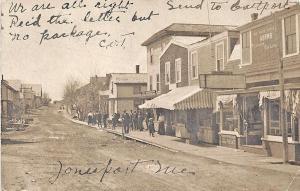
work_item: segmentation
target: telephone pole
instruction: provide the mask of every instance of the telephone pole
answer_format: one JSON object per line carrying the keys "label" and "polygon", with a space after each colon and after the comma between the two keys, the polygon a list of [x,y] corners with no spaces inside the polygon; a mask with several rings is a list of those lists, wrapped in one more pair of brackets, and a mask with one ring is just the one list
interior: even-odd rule
{"label": "telephone pole", "polygon": [[284,72],[283,55],[283,51],[282,49],[283,45],[280,37],[279,36],[279,30],[281,30],[277,23],[278,22],[278,18],[276,14],[276,12],[274,15],[275,29],[278,47],[278,52],[280,61],[279,64],[279,79],[280,99],[280,124],[282,136],[283,157],[283,163],[287,163],[288,161],[288,142],[286,124],[286,120],[285,101],[285,97],[284,76]]}
{"label": "telephone pole", "polygon": [[283,61],[281,56],[280,61],[280,124],[282,133],[283,147],[283,161],[284,163],[288,163],[288,142],[286,125],[285,120],[286,122],[285,101],[284,83],[284,78]]}

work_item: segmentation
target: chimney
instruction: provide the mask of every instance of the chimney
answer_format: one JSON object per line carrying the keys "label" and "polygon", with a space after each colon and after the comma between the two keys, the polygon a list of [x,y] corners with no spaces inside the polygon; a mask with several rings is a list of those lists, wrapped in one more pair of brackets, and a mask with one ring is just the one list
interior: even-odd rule
{"label": "chimney", "polygon": [[258,13],[252,13],[251,16],[251,21],[254,21],[258,19]]}
{"label": "chimney", "polygon": [[136,65],[136,73],[139,74],[140,72],[140,65]]}

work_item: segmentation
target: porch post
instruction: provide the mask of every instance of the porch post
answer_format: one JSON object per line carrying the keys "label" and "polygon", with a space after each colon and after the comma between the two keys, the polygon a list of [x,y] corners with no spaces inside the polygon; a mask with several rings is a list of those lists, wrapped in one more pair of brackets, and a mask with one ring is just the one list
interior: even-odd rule
{"label": "porch post", "polygon": [[269,107],[268,103],[266,99],[263,99],[263,118],[264,122],[263,120],[264,128],[263,137],[266,138],[268,134],[269,126]]}
{"label": "porch post", "polygon": [[295,134],[296,136],[295,131],[295,121],[296,117],[295,119],[295,114],[291,114],[291,126],[292,140],[295,141],[296,139],[296,137]]}
{"label": "porch post", "polygon": [[223,129],[224,125],[224,118],[223,109],[223,105],[220,101],[219,105],[220,111],[220,133]]}
{"label": "porch post", "polygon": [[298,141],[300,141],[300,118],[298,118],[298,125],[297,130],[298,132],[297,131],[298,137]]}
{"label": "porch post", "polygon": [[[220,117],[219,130],[219,132],[222,132],[224,125],[224,117],[223,110],[223,106],[222,102],[217,103],[219,104],[219,110],[220,114],[219,112]],[[219,134],[219,145],[222,146],[222,134]]]}

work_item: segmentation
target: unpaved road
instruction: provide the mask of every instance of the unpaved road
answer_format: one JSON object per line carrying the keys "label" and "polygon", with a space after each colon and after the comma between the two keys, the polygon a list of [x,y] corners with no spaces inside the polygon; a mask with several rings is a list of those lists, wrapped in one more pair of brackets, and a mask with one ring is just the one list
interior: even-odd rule
{"label": "unpaved road", "polygon": [[[16,191],[14,190],[43,191],[51,190],[66,191],[91,191],[96,190],[161,191],[210,190],[214,191],[223,190],[268,190],[273,191],[278,190],[283,191],[287,189],[292,180],[293,175],[277,171],[230,164],[186,154],[180,152],[176,153],[156,148],[131,141],[126,141],[105,132],[96,130],[83,125],[79,125],[67,120],[53,107],[43,108],[37,111],[34,124],[24,131],[4,133],[2,135],[2,174],[1,178],[3,190]],[[289,190],[300,190],[299,178],[296,177]],[[165,168],[170,167],[167,174]]]}

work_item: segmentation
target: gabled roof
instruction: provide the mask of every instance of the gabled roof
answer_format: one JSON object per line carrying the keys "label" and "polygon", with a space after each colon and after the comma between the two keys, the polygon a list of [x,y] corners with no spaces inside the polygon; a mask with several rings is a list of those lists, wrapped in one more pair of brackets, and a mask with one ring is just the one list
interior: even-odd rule
{"label": "gabled roof", "polygon": [[147,46],[157,40],[166,36],[195,36],[208,37],[211,35],[217,34],[222,32],[226,30],[235,30],[236,26],[224,25],[218,25],[198,24],[192,24],[174,23],[167,27],[162,30],[159,31],[153,35],[144,42],[143,41],[142,46]]}
{"label": "gabled roof", "polygon": [[16,90],[19,91],[21,90],[21,81],[19,80],[7,80],[8,84]]}
{"label": "gabled roof", "polygon": [[8,83],[9,82],[5,80],[1,80],[1,87],[2,85],[15,92],[18,92],[18,90],[17,90]]}

